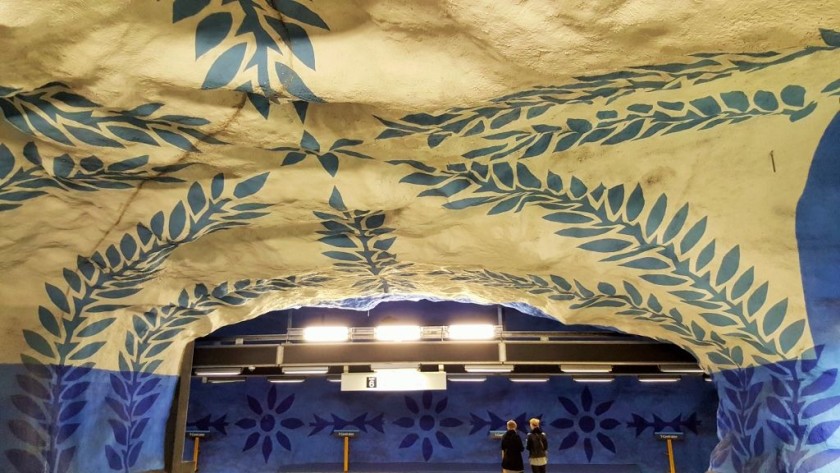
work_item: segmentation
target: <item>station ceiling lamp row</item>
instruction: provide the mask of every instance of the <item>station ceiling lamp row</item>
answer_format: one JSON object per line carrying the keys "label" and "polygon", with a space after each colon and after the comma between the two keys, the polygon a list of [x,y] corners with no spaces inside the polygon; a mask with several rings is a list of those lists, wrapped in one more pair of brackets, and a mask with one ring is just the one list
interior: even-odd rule
{"label": "station ceiling lamp row", "polygon": [[[489,340],[497,337],[497,327],[490,324],[458,324],[444,327],[444,338],[452,340]],[[403,341],[416,341],[421,339],[423,335],[423,327],[416,325],[382,325],[374,328],[374,338],[378,341],[398,342]],[[303,329],[303,340],[307,342],[344,342],[350,340],[350,328],[345,326],[311,326]]]}

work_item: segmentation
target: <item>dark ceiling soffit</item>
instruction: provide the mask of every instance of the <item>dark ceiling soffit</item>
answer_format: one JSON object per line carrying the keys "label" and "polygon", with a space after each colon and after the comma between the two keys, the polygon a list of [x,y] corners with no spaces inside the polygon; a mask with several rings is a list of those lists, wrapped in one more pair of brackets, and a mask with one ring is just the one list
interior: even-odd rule
{"label": "dark ceiling soffit", "polygon": [[480,363],[541,364],[582,363],[620,365],[648,365],[682,363],[696,363],[695,359],[688,353],[675,346],[653,343],[591,343],[525,342],[477,342],[463,343],[441,342],[397,343],[292,344],[276,345],[200,346],[195,348],[194,367],[212,367],[243,366],[266,367],[282,365],[357,365],[381,363],[451,364]]}

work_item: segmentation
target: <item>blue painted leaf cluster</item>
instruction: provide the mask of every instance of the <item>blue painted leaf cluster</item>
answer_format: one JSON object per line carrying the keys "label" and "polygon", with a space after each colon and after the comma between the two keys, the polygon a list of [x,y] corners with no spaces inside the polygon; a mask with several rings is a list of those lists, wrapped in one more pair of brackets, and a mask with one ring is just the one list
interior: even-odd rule
{"label": "blue painted leaf cluster", "polygon": [[[191,163],[179,164],[147,168],[148,156],[144,155],[119,161],[107,165],[95,156],[86,157],[77,161],[65,154],[53,158],[49,169],[44,169],[44,164],[51,161],[43,159],[35,143],[30,142],[25,145],[22,153],[23,159],[17,159],[5,145],[0,144],[0,212],[15,209],[27,201],[56,192],[94,192],[102,190],[117,190],[132,189],[141,183],[147,181],[163,183],[179,183],[184,181],[170,174],[190,166]],[[10,172],[17,167],[15,173]]]}
{"label": "blue painted leaf cluster", "polygon": [[[203,118],[178,115],[164,115],[151,118],[164,104],[158,103],[147,103],[130,110],[114,110],[91,101],[75,93],[65,84],[52,82],[30,91],[18,91],[0,98],[0,109],[6,121],[21,132],[62,145],[74,147],[81,145],[109,148],[124,148],[129,145],[170,146],[186,151],[199,152],[193,141],[198,141],[210,144],[224,144],[217,139],[201,131],[199,127],[211,123]],[[96,167],[97,163],[91,159],[89,166]],[[65,168],[60,166],[56,171],[56,175]]]}
{"label": "blue painted leaf cluster", "polygon": [[357,279],[353,286],[364,292],[388,293],[394,290],[409,291],[415,288],[410,279],[414,274],[411,263],[400,263],[395,254],[390,251],[397,237],[393,236],[394,229],[386,226],[386,215],[384,211],[376,211],[348,210],[338,189],[334,187],[329,202],[334,212],[313,212],[324,229],[316,232],[321,235],[320,242],[335,249],[321,253],[333,260],[333,265],[340,272],[355,274]]}
{"label": "blue painted leaf cluster", "polygon": [[[538,87],[498,97],[485,104],[469,108],[454,108],[438,114],[412,113],[394,121],[377,117],[385,127],[378,140],[420,134],[428,136],[428,147],[434,148],[453,136],[482,136],[523,119],[530,123],[555,107],[570,104],[603,102],[606,106],[620,98],[644,92],[669,91],[774,67],[809,56],[814,53],[838,48],[837,31],[820,30],[827,47],[810,47],[782,53],[773,51],[756,53],[700,53],[692,55],[684,62],[633,67],[604,74],[577,77],[574,82],[557,86]],[[732,112],[747,112],[750,100],[744,92],[736,91],[719,97],[698,98],[690,103],[661,101],[656,104],[664,115],[690,109],[694,115],[687,115],[678,123],[645,124],[641,114],[650,113],[653,104],[639,104],[628,107],[628,115],[618,125],[608,123],[619,118],[616,111],[608,109],[596,113],[601,125],[595,125],[587,119],[572,119],[567,124],[569,133],[558,141],[546,137],[547,130],[534,126],[534,133],[520,136],[515,146],[525,159],[551,148],[548,143],[552,140],[555,151],[561,151],[581,143],[598,142],[608,145],[660,133],[667,129],[671,132],[702,126],[709,127],[740,121]],[[783,112],[794,122],[812,113],[817,103],[804,104],[801,86],[793,86],[781,96],[789,107]],[[759,92],[754,97],[758,112],[771,110],[770,106],[777,96],[771,92]],[[716,111],[722,111],[721,122],[712,123]],[[521,144],[526,135],[529,143]],[[488,153],[502,151],[501,147]]]}
{"label": "blue painted leaf cluster", "polygon": [[[236,89],[245,93],[252,104],[264,117],[268,117],[271,101],[277,101],[281,95],[278,91],[277,82],[292,96],[306,102],[323,102],[309,88],[294,70],[273,56],[282,56],[285,50],[311,70],[316,69],[314,49],[308,32],[302,25],[328,30],[328,26],[320,16],[302,3],[295,0],[286,0],[223,2],[222,6],[229,4],[239,12],[208,10],[209,1],[193,2],[178,0],[173,5],[173,23],[207,12],[196,24],[195,45],[196,60],[206,55],[216,55],[206,75],[202,89],[218,89],[234,84]],[[241,82],[240,72],[255,70],[255,76],[250,74],[245,82]],[[224,44],[231,38],[235,38],[235,44],[228,46]],[[300,115],[303,122],[306,111]]]}
{"label": "blue painted leaf cluster", "polygon": [[271,148],[271,151],[279,152],[284,154],[281,166],[290,166],[301,162],[310,157],[315,158],[324,170],[334,177],[338,173],[340,161],[351,158],[358,159],[372,159],[369,155],[351,149],[356,146],[362,144],[362,140],[344,139],[336,140],[327,150],[322,150],[321,146],[315,137],[304,130],[299,147],[284,146]]}

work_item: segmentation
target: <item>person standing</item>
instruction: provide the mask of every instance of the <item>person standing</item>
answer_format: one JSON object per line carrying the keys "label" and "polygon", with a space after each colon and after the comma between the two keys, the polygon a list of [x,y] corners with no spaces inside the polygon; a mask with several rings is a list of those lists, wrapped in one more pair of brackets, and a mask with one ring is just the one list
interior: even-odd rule
{"label": "person standing", "polygon": [[502,438],[501,444],[502,456],[502,464],[503,473],[521,473],[525,470],[522,455],[524,449],[522,440],[516,430],[517,426],[516,421],[510,420],[507,423],[507,431]]}
{"label": "person standing", "polygon": [[532,473],[546,473],[547,457],[547,452],[548,444],[546,435],[540,428],[540,419],[536,418],[532,418],[529,422],[531,430],[527,437],[527,449],[529,453],[529,462],[531,466]]}

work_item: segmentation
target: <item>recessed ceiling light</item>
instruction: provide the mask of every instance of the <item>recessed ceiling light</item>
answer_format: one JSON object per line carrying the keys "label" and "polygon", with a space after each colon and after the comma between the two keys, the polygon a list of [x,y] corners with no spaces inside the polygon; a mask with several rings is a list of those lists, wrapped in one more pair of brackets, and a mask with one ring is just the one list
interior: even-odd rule
{"label": "recessed ceiling light", "polygon": [[235,378],[225,378],[217,377],[215,378],[211,377],[207,379],[207,383],[214,384],[227,384],[244,382],[247,379],[243,377]]}
{"label": "recessed ceiling light", "polygon": [[672,383],[677,382],[681,380],[681,376],[645,376],[641,375],[637,377],[640,382],[649,383]]}
{"label": "recessed ceiling light", "polygon": [[271,383],[277,384],[292,383],[300,383],[304,382],[306,378],[302,377],[271,377],[267,379]]}
{"label": "recessed ceiling light", "polygon": [[284,366],[281,371],[285,374],[312,374],[319,375],[327,374],[329,370],[329,367],[323,366]]}
{"label": "recessed ceiling light", "polygon": [[561,364],[560,367],[561,371],[568,373],[608,373],[612,371],[612,366],[607,364]]}
{"label": "recessed ceiling light", "polygon": [[450,375],[447,379],[453,382],[482,382],[486,381],[487,377],[485,376],[480,376],[458,375]]}
{"label": "recessed ceiling light", "polygon": [[218,368],[196,368],[193,373],[197,376],[204,376],[208,377],[219,376],[234,376],[238,375],[242,373],[242,367],[232,367],[226,368],[220,367]]}
{"label": "recessed ceiling light", "polygon": [[586,383],[608,383],[614,381],[614,377],[610,376],[587,376],[585,377],[573,377],[572,379],[577,382]]}
{"label": "recessed ceiling light", "polygon": [[394,342],[403,341],[410,341],[419,340],[421,337],[421,327],[416,325],[384,325],[382,326],[377,326],[374,331],[376,340],[383,341],[390,341]]}
{"label": "recessed ceiling light", "polygon": [[550,378],[546,376],[522,376],[520,377],[512,377],[508,378],[513,382],[522,383],[538,383],[547,382]]}
{"label": "recessed ceiling light", "polygon": [[448,338],[452,340],[484,340],[496,338],[496,326],[489,324],[457,324],[455,325],[450,325],[447,330]]}
{"label": "recessed ceiling light", "polygon": [[309,342],[336,342],[347,341],[349,337],[349,331],[348,327],[340,326],[311,326],[303,329],[303,340]]}
{"label": "recessed ceiling light", "polygon": [[508,365],[495,364],[491,365],[465,365],[464,370],[469,373],[508,373],[513,371],[513,365]]}

